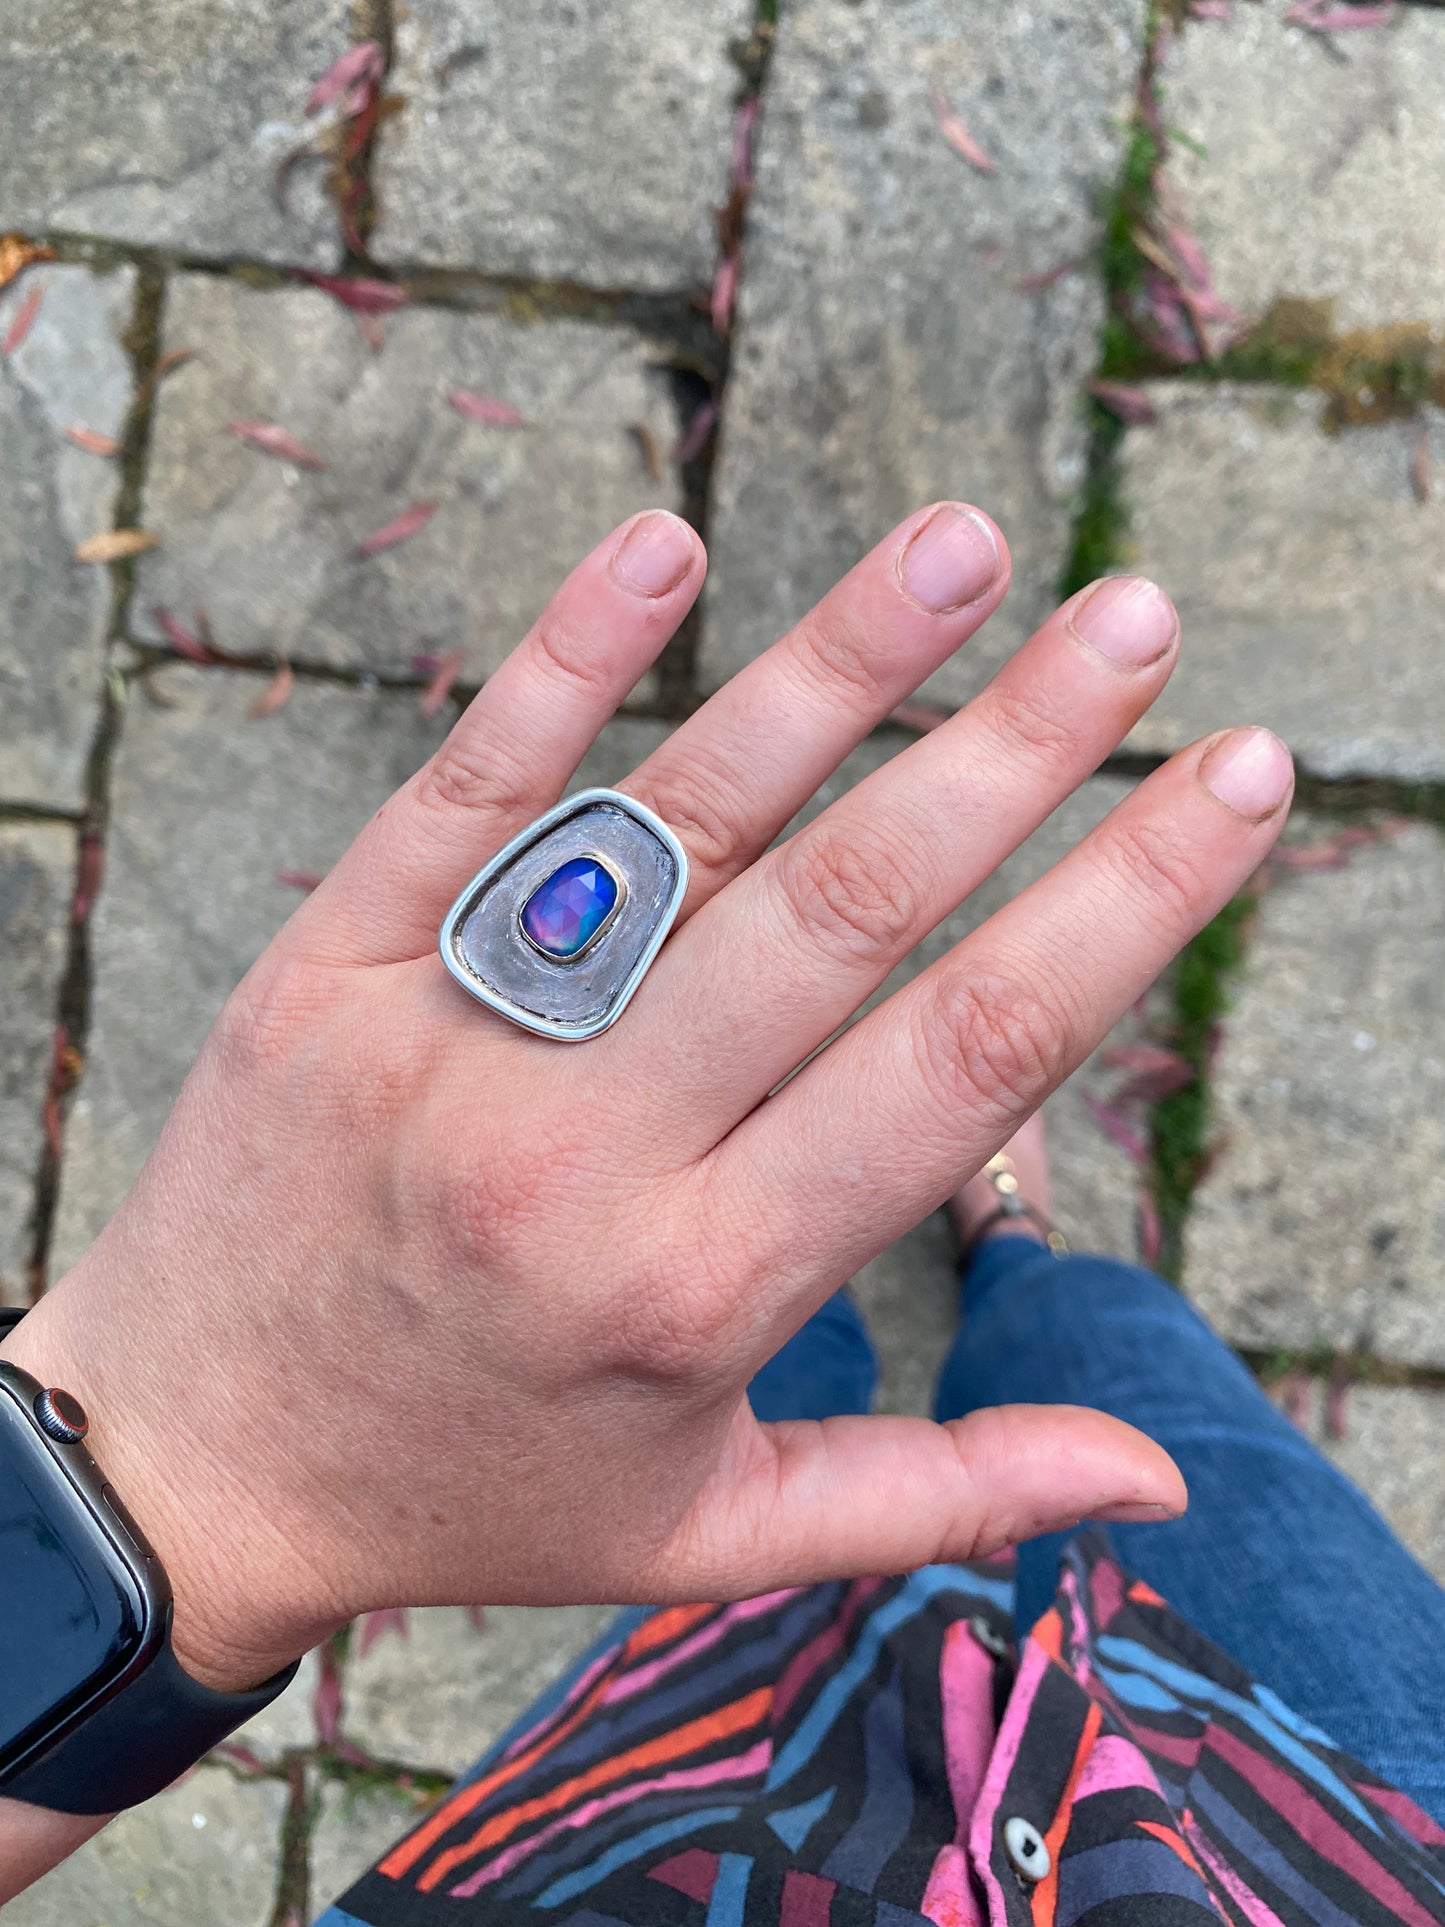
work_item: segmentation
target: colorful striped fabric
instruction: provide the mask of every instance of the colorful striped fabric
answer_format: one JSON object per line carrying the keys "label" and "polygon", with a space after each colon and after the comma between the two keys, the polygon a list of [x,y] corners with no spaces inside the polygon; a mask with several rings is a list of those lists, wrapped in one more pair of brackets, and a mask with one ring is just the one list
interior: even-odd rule
{"label": "colorful striped fabric", "polygon": [[1183,1927],[1221,1919],[1241,1927],[1380,1927],[1445,1922],[1445,1830],[1306,1725],[1113,1562],[1102,1541],[1082,1536],[1066,1556],[1056,1603],[1014,1653],[1010,1570],[1004,1561],[790,1591],[733,1605],[680,1608],[629,1618],[328,1914],[319,1927],[422,1927],[479,1920],[584,1927],[1042,1927]]}

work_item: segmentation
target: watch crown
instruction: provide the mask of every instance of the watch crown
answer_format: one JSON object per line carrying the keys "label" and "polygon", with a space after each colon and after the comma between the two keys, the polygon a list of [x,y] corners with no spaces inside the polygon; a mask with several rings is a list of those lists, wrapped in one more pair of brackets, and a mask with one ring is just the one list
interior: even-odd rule
{"label": "watch crown", "polygon": [[58,1442],[72,1444],[80,1442],[88,1432],[89,1422],[85,1410],[74,1396],[58,1388],[50,1388],[42,1391],[35,1400],[35,1416],[42,1430],[50,1437]]}

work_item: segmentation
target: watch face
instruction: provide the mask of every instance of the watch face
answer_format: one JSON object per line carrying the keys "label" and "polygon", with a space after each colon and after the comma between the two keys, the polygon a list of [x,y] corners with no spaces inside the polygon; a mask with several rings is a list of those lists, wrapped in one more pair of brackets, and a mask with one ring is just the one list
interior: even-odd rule
{"label": "watch face", "polygon": [[116,1678],[141,1645],[147,1609],[137,1581],[14,1397],[0,1388],[0,1770],[16,1762],[31,1743]]}

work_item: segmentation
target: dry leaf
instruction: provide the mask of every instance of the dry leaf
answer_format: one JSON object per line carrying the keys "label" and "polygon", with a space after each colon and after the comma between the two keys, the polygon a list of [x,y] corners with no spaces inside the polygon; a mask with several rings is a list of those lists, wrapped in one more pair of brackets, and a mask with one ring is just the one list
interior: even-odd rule
{"label": "dry leaf", "polygon": [[157,360],[149,375],[143,381],[137,394],[136,405],[139,410],[148,404],[160,384],[172,373],[189,362],[199,358],[199,351],[191,348],[176,348],[165,352]]}
{"label": "dry leaf", "polygon": [[30,334],[43,300],[45,291],[43,285],[36,285],[29,289],[20,303],[0,348],[0,357],[7,359],[18,351]]}
{"label": "dry leaf", "polygon": [[[1085,257],[1074,257],[1035,273],[1022,276],[1015,280],[1012,285],[1015,292],[1024,293],[1039,292],[1074,274],[1081,272],[1089,265]],[[997,252],[1002,255],[1002,249]]]}
{"label": "dry leaf", "polygon": [[1412,488],[1416,500],[1421,503],[1430,502],[1432,495],[1432,467],[1428,428],[1421,426],[1412,451],[1410,468]]}
{"label": "dry leaf", "polygon": [[1329,1439],[1339,1442],[1346,1437],[1345,1403],[1351,1381],[1350,1359],[1344,1354],[1338,1354],[1333,1363],[1325,1396],[1324,1417],[1325,1430]]}
{"label": "dry leaf", "polygon": [[940,131],[951,147],[978,171],[989,175],[995,171],[993,162],[974,138],[962,118],[950,109],[946,100],[938,90],[931,90],[929,97],[929,103]]}
{"label": "dry leaf", "polygon": [[371,353],[378,354],[384,349],[386,338],[386,326],[384,318],[379,315],[360,312],[353,312],[352,318],[359,337]]}
{"label": "dry leaf", "polygon": [[362,1615],[358,1623],[358,1657],[363,1657],[385,1632],[393,1631],[404,1640],[409,1639],[409,1625],[408,1612],[405,1607],[393,1607],[373,1611]]}
{"label": "dry leaf", "polygon": [[278,425],[261,421],[235,420],[226,424],[228,432],[265,454],[313,470],[324,470],[328,463],[300,442],[286,430]]}
{"label": "dry leaf", "polygon": [[486,1610],[485,1606],[473,1604],[465,1608],[468,1617],[473,1629],[479,1632],[484,1629]]}
{"label": "dry leaf", "polygon": [[447,392],[448,403],[458,413],[475,422],[506,428],[521,428],[528,425],[524,417],[511,405],[492,397],[466,389],[452,389]]}
{"label": "dry leaf", "polygon": [[760,97],[752,93],[740,105],[734,118],[730,177],[733,189],[749,193],[753,183],[753,151],[756,128],[760,107]]}
{"label": "dry leaf", "polygon": [[262,719],[277,713],[289,699],[295,686],[295,673],[287,662],[282,662],[278,666],[272,679],[265,690],[249,705],[248,714],[252,719]]}
{"label": "dry leaf", "polygon": [[437,666],[431,680],[420,701],[419,707],[422,717],[429,719],[436,715],[447,699],[461,669],[464,659],[464,651],[458,648],[447,655]]}
{"label": "dry leaf", "polygon": [[385,61],[380,43],[368,40],[342,54],[314,84],[304,109],[309,118],[340,96],[345,96],[342,110],[348,117],[362,111],[385,75]]}
{"label": "dry leaf", "polygon": [[404,542],[416,534],[433,517],[437,504],[433,501],[424,501],[413,505],[357,543],[353,552],[357,557],[366,558]]}
{"label": "dry leaf", "polygon": [[64,431],[66,439],[82,450],[101,456],[113,456],[119,453],[120,443],[114,438],[79,424],[73,424]]}
{"label": "dry leaf", "polygon": [[638,421],[627,423],[627,428],[639,445],[647,475],[654,484],[661,483],[664,474],[662,453],[658,437],[648,424]]}
{"label": "dry leaf", "polygon": [[1271,1396],[1288,1418],[1302,1431],[1308,1431],[1308,1413],[1312,1383],[1308,1375],[1298,1368],[1292,1368],[1271,1387]]}
{"label": "dry leaf", "polygon": [[735,303],[740,271],[740,254],[734,249],[722,258],[717,268],[711,290],[709,308],[712,325],[719,334],[726,334],[730,329]]}
{"label": "dry leaf", "polygon": [[0,288],[4,288],[33,263],[56,259],[53,249],[43,244],[35,242],[19,232],[11,231],[0,236]]}
{"label": "dry leaf", "polygon": [[1156,411],[1151,401],[1143,389],[1137,386],[1095,378],[1086,384],[1087,392],[1120,421],[1131,426],[1151,425],[1156,419]]}
{"label": "dry leaf", "polygon": [[151,611],[152,617],[175,652],[190,661],[204,665],[212,664],[218,659],[199,634],[187,629],[169,609],[156,605]]}
{"label": "dry leaf", "polygon": [[313,1717],[319,1741],[324,1745],[332,1745],[338,1737],[342,1710],[342,1684],[338,1657],[334,1641],[328,1640],[318,1649],[319,1677],[312,1704]]}
{"label": "dry leaf", "polygon": [[1285,24],[1297,25],[1309,31],[1321,34],[1376,28],[1387,24],[1395,18],[1399,10],[1395,0],[1380,0],[1380,4],[1333,5],[1327,0],[1302,0],[1284,15]]}
{"label": "dry leaf", "polygon": [[306,894],[312,893],[324,880],[320,873],[302,870],[282,869],[277,872],[275,880],[280,885],[296,889]]}
{"label": "dry leaf", "polygon": [[717,404],[711,399],[702,403],[695,412],[673,451],[673,460],[678,466],[682,466],[696,458],[705,446],[717,423],[719,415]]}
{"label": "dry leaf", "polygon": [[366,278],[351,278],[329,275],[307,270],[297,270],[302,278],[331,295],[344,306],[356,312],[375,314],[391,313],[407,304],[410,298],[406,290],[393,284]]}
{"label": "dry leaf", "polygon": [[73,553],[77,561],[88,563],[106,563],[126,559],[159,545],[161,538],[155,532],[138,529],[123,529],[100,532],[79,545]]}
{"label": "dry leaf", "polygon": [[1151,1269],[1157,1264],[1162,1247],[1163,1229],[1157,1202],[1149,1189],[1145,1188],[1138,1193],[1136,1219],[1137,1243],[1140,1263]]}
{"label": "dry leaf", "polygon": [[1084,1104],[1090,1115],[1111,1140],[1137,1164],[1144,1167],[1149,1161],[1149,1147],[1144,1133],[1114,1108],[1090,1094],[1084,1094]]}
{"label": "dry leaf", "polygon": [[1191,0],[1188,9],[1189,18],[1198,21],[1212,21],[1229,22],[1232,18],[1232,0]]}
{"label": "dry leaf", "polygon": [[72,919],[78,924],[86,921],[99,893],[103,876],[104,848],[98,833],[92,830],[85,830],[80,839],[76,889],[72,904]]}

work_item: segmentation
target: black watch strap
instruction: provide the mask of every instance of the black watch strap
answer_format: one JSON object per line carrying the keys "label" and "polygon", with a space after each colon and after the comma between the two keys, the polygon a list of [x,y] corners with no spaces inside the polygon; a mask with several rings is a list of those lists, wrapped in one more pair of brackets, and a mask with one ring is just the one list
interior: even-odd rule
{"label": "black watch strap", "polygon": [[109,1814],[144,1801],[167,1787],[221,1740],[268,1705],[294,1677],[299,1661],[249,1693],[223,1694],[203,1686],[183,1669],[171,1649],[168,1631],[166,1642],[143,1672],[42,1757],[5,1782],[0,1794],[39,1806],[76,1814]]}
{"label": "black watch strap", "polygon": [[[206,1687],[186,1672],[172,1652],[168,1619],[165,1640],[148,1666],[41,1757],[5,1780],[0,1795],[63,1812],[88,1815],[108,1814],[136,1804],[163,1790],[227,1735],[270,1704],[295,1676],[299,1660],[253,1690],[229,1695]],[[25,1313],[0,1307],[0,1340],[19,1322]]]}

